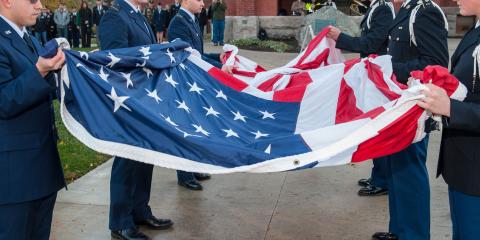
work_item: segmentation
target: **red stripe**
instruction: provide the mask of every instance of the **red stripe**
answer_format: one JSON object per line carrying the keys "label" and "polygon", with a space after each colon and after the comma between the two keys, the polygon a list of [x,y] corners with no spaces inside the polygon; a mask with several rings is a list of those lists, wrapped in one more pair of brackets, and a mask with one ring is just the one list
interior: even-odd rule
{"label": "red stripe", "polygon": [[383,76],[383,73],[381,69],[378,65],[371,62],[367,60],[366,62],[365,60],[365,66],[368,74],[368,78],[375,84],[376,88],[382,92],[390,101],[397,99],[401,96],[400,95],[390,90]]}
{"label": "red stripe", "polygon": [[303,98],[306,88],[306,86],[298,86],[294,87],[288,88],[282,90],[276,91],[274,92],[273,99],[274,101],[283,102],[301,102]]}
{"label": "red stripe", "polygon": [[336,124],[344,123],[352,120],[358,117],[364,113],[356,107],[356,98],[352,88],[346,84],[345,79],[342,79],[341,82],[337,107],[335,123]]}
{"label": "red stripe", "polygon": [[297,64],[293,67],[296,68],[304,70],[313,69],[319,68],[322,64],[327,65],[327,61],[330,51],[330,49],[325,49],[322,53],[317,56],[313,61],[301,64]]}
{"label": "red stripe", "polygon": [[274,84],[284,76],[280,74],[276,74],[275,76],[259,85],[258,88],[259,89],[265,92],[272,91],[273,89]]}
{"label": "red stripe", "polygon": [[213,67],[208,71],[209,74],[220,82],[240,92],[241,91],[248,87],[248,84],[224,72],[217,68]]}
{"label": "red stripe", "polygon": [[320,43],[320,42],[324,40],[325,37],[329,31],[329,28],[325,28],[314,38],[312,40],[308,45],[306,51],[296,64],[296,66],[299,65],[301,65],[306,58],[315,50]]}
{"label": "red stripe", "polygon": [[300,86],[305,86],[313,82],[312,81],[312,80],[309,73],[307,72],[302,72],[295,74],[291,75],[291,78],[289,84],[285,87],[288,88]]}
{"label": "red stripe", "polygon": [[415,137],[418,126],[418,120],[421,116],[424,110],[417,106],[414,106],[413,108],[380,131],[378,135],[360,144],[352,157],[352,162],[359,162],[375,158],[389,155],[403,150],[411,144]]}
{"label": "red stripe", "polygon": [[257,72],[251,72],[247,71],[239,70],[235,68],[233,70],[232,68],[232,73],[237,75],[241,75],[241,76],[254,78],[257,74]]}
{"label": "red stripe", "polygon": [[266,69],[265,69],[259,65],[257,63],[257,68],[256,66],[255,70],[257,73],[266,71]]}
{"label": "red stripe", "polygon": [[431,82],[436,85],[445,89],[448,96],[451,96],[457,89],[460,83],[457,78],[450,74],[448,70],[441,66],[428,66],[422,71],[415,71],[411,72],[411,76],[417,79],[421,80],[421,82],[425,84]]}
{"label": "red stripe", "polygon": [[[335,123],[337,124],[346,122],[350,121],[363,114],[361,110],[356,107],[356,98],[353,91],[351,87],[347,85],[344,78],[342,78],[339,93],[337,105],[336,116]],[[344,63],[345,64],[344,73],[348,72],[353,66],[362,60],[359,58],[349,60]]]}

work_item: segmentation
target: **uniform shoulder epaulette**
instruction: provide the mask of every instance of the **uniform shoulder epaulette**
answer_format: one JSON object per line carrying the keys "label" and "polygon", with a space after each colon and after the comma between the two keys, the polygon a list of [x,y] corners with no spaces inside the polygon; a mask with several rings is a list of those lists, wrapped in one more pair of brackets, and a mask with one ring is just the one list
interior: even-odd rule
{"label": "uniform shoulder epaulette", "polygon": [[443,18],[444,22],[444,27],[448,33],[449,28],[448,21],[446,16],[440,6],[434,2],[430,0],[419,0],[416,5],[413,9],[410,16],[409,20],[409,24],[410,42],[417,46],[413,26],[415,22],[417,13],[421,8],[425,8],[427,6],[431,6],[435,8],[439,11]]}
{"label": "uniform shoulder epaulette", "polygon": [[367,28],[370,29],[371,25],[371,18],[373,14],[376,9],[377,8],[382,5],[385,5],[389,7],[392,13],[392,17],[395,18],[395,10],[393,5],[391,2],[383,0],[379,0],[372,5],[374,6],[371,6],[371,9],[368,16],[367,17]]}

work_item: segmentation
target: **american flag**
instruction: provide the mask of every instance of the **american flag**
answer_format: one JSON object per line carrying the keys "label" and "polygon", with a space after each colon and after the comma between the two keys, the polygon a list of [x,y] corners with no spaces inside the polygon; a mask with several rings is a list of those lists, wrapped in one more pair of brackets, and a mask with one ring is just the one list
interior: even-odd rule
{"label": "american flag", "polygon": [[[446,71],[437,67],[427,69],[427,74],[417,74],[419,80],[408,89],[391,79],[392,74],[390,57],[386,56],[352,60],[340,63],[312,65],[289,75],[288,83],[277,90],[260,89],[247,80],[229,75],[201,60],[197,52],[191,49],[187,43],[177,40],[169,43],[106,51],[88,52],[66,51],[66,64],[61,73],[61,113],[64,124],[71,133],[87,146],[99,152],[144,162],[168,168],[208,173],[255,172],[273,172],[343,164],[362,161],[396,152],[423,138],[423,123],[428,115],[414,103],[421,96],[422,82],[430,80],[447,89],[451,96],[461,98],[466,90],[457,80],[448,75],[436,73]],[[313,44],[321,44],[323,40]]]}

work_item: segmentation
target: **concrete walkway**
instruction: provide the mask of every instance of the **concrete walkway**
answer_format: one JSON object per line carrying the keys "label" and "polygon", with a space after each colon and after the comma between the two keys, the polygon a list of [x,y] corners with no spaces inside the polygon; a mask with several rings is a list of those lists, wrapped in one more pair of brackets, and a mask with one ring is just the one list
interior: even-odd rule
{"label": "concrete walkway", "polygon": [[[356,183],[358,179],[369,176],[371,163],[367,162],[357,165],[321,168],[294,172],[267,174],[244,174],[216,175],[209,181],[203,183],[205,190],[198,192],[190,191],[177,186],[175,171],[156,167],[154,172],[150,204],[156,217],[170,218],[175,222],[174,229],[163,231],[152,231],[141,229],[154,239],[198,240],[281,240],[293,239],[307,240],[311,239],[324,240],[330,239],[343,240],[369,240],[372,232],[388,230],[388,198],[384,196],[370,198],[357,196],[358,187]],[[109,161],[70,185],[68,190],[59,193],[55,209],[51,239],[67,240],[94,239],[110,239],[110,233],[108,229],[110,169],[113,162]],[[433,178],[437,162],[440,134],[435,132],[430,138],[428,166],[430,172],[432,220],[431,232],[433,240],[444,240],[451,239],[447,189],[443,180]],[[242,51],[241,54],[257,61],[267,68],[284,65],[296,54],[284,54]],[[452,49],[458,44],[458,40],[450,40]],[[207,51],[220,50],[207,45]]]}

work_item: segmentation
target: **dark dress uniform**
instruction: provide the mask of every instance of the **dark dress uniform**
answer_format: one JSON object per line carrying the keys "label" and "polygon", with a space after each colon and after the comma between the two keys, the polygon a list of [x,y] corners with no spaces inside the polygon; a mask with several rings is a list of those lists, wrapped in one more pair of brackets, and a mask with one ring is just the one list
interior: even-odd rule
{"label": "dark dress uniform", "polygon": [[[115,158],[112,168],[110,187],[110,199],[111,197],[109,227],[112,231],[116,231],[128,229],[135,229],[138,222],[146,219],[153,218],[153,214],[149,205],[152,178],[153,166],[148,164],[118,157]],[[156,39],[152,30],[141,13],[136,11],[127,3],[123,0],[116,0],[106,13],[101,20],[98,29],[98,36],[101,50],[105,50],[132,47],[138,46],[156,44]]]}
{"label": "dark dress uniform", "polygon": [[163,32],[165,29],[167,25],[169,16],[168,11],[164,10],[165,9],[160,9],[157,7],[158,8],[154,8],[153,18],[153,22],[155,26],[156,32]]}
{"label": "dark dress uniform", "polygon": [[[360,26],[362,31],[360,37],[353,37],[343,33],[340,34],[336,43],[336,48],[337,48],[359,53],[362,58],[371,54],[384,55],[387,53],[388,37],[388,33],[389,27],[392,23],[395,16],[392,4],[383,0],[376,0],[371,4],[363,18]],[[387,186],[387,182],[385,174],[385,159],[379,158],[373,160],[373,165],[371,176],[371,186],[367,186],[359,192],[359,194],[366,195],[374,195],[386,192]]]}
{"label": "dark dress uniform", "polygon": [[[395,154],[385,157],[387,164],[387,173],[389,196],[389,205],[390,217],[389,230],[400,239],[413,240],[423,240],[430,239],[430,196],[429,181],[426,163],[428,140],[428,134],[424,139]],[[424,69],[428,65],[435,65],[448,66],[447,27],[446,18],[437,5],[429,0],[412,0],[401,7],[389,31],[389,42],[387,51],[392,57],[393,70],[399,82],[407,83],[411,71]],[[410,29],[411,18],[412,14],[414,18],[413,29]]]}
{"label": "dark dress uniform", "polygon": [[[455,100],[451,100],[451,110],[449,118],[444,117],[444,121],[437,176],[442,175],[449,187],[449,191],[450,209],[453,228],[453,239],[469,240],[478,239],[480,235],[480,127],[480,84],[478,70],[478,62],[475,66],[474,57],[478,57],[478,52],[474,54],[475,49],[480,45],[480,28],[478,27],[470,30],[461,41],[451,59],[451,73],[456,77],[467,87],[468,91],[466,99],[462,102]],[[474,68],[477,68],[477,74],[474,74]]]}
{"label": "dark dress uniform", "polygon": [[92,11],[88,8],[81,8],[78,13],[77,22],[81,29],[81,38],[82,48],[87,48],[91,47],[91,43],[92,23]]}
{"label": "dark dress uniform", "polygon": [[[181,9],[175,16],[170,23],[167,32],[168,41],[172,41],[178,38],[190,44],[192,48],[200,52],[202,59],[219,68],[223,67],[222,66],[219,58],[219,54],[205,54],[203,47],[203,36],[198,23],[198,20],[195,16],[195,22],[192,18],[188,13]],[[201,180],[204,176],[188,172],[181,171],[177,171],[177,175],[178,181],[180,185],[187,184],[197,179]],[[199,186],[196,190],[201,190],[201,185],[197,183]]]}
{"label": "dark dress uniform", "polygon": [[69,41],[70,45],[74,48],[79,48],[80,32],[79,28],[76,21],[78,13],[76,12],[74,13],[70,13],[70,21],[68,25],[68,33]]}
{"label": "dark dress uniform", "polygon": [[31,38],[30,46],[7,22],[0,18],[0,171],[3,171],[0,175],[0,239],[30,240],[49,240],[53,209],[55,203],[57,191],[66,186],[62,168],[56,144],[57,138],[52,102],[54,94],[54,82],[53,75],[42,77],[35,66],[41,46],[35,38]]}
{"label": "dark dress uniform", "polygon": [[104,15],[108,9],[107,7],[103,6],[100,7],[100,10],[98,6],[96,6],[92,8],[93,16],[93,25],[94,23],[97,27],[98,26],[101,20],[101,19]]}

